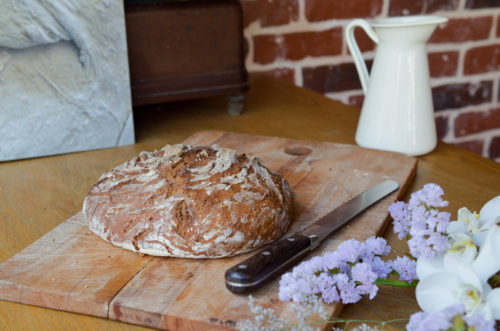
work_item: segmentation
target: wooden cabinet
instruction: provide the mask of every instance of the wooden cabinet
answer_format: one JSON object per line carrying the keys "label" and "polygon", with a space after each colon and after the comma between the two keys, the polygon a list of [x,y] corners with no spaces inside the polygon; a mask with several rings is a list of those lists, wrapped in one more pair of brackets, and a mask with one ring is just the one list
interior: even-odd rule
{"label": "wooden cabinet", "polygon": [[170,101],[221,95],[227,95],[231,113],[242,112],[243,94],[248,88],[248,76],[244,65],[245,45],[243,34],[243,21],[241,4],[236,0],[158,1],[125,1],[125,12],[133,106],[162,103]]}

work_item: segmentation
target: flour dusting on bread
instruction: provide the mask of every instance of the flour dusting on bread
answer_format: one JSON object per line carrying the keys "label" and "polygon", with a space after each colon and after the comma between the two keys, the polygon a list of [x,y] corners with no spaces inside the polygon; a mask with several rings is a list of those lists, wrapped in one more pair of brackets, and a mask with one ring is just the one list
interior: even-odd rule
{"label": "flour dusting on bread", "polygon": [[139,156],[105,173],[92,188],[84,202],[83,212],[90,229],[100,237],[116,245],[127,249],[152,255],[197,258],[209,258],[229,256],[246,252],[262,246],[280,237],[288,227],[295,202],[295,195],[284,178],[264,167],[259,159],[214,145],[208,147],[177,144],[172,146],[168,145],[157,152],[141,152]]}

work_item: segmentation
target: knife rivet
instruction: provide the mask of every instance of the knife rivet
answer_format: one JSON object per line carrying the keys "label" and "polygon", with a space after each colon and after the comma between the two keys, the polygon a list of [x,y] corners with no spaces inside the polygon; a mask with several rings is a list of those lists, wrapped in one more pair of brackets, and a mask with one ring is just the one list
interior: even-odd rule
{"label": "knife rivet", "polygon": [[288,241],[293,242],[295,241],[295,238],[291,237],[292,238],[288,238]]}
{"label": "knife rivet", "polygon": [[271,253],[268,251],[263,251],[262,254],[266,256],[270,255]]}
{"label": "knife rivet", "polygon": [[246,269],[247,267],[247,265],[243,264],[242,264],[237,267],[240,269]]}

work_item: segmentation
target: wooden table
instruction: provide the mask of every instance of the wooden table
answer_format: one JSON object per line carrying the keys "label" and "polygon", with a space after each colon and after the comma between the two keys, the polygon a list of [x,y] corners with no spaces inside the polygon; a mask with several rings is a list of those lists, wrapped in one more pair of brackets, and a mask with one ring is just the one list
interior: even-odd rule
{"label": "wooden table", "polygon": [[[246,113],[236,117],[227,114],[225,100],[220,98],[174,103],[157,108],[145,108],[135,110],[136,144],[117,148],[10,162],[0,163],[0,263],[8,259],[81,209],[83,199],[92,185],[101,174],[112,166],[122,163],[144,150],[158,149],[167,144],[179,142],[195,132],[209,129],[343,143],[354,144],[354,136],[359,110],[328,99],[314,92],[299,88],[259,75],[252,75],[251,80],[251,89],[247,96]],[[456,217],[456,210],[464,205],[477,212],[485,202],[500,193],[500,165],[494,162],[453,146],[440,142],[434,152],[419,158],[417,174],[406,194],[406,200],[410,193],[421,188],[425,183],[434,182],[443,187],[446,199],[450,201],[449,211]],[[0,330],[139,330],[144,328],[87,316],[8,302],[0,301]],[[398,289],[383,286],[374,300],[365,299],[356,304],[346,306],[342,314],[343,318],[384,320],[407,317],[418,309],[414,296],[414,289]],[[400,251],[406,251],[407,247],[394,236],[390,227],[385,235],[392,247]]]}

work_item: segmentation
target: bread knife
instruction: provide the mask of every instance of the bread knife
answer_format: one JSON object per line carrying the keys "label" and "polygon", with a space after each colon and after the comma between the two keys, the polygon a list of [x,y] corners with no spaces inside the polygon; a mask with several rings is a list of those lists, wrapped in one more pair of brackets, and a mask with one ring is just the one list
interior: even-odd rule
{"label": "bread knife", "polygon": [[399,184],[392,180],[385,180],[353,198],[327,214],[303,230],[293,235],[281,239],[267,246],[249,258],[228,269],[225,273],[225,280],[226,288],[235,293],[244,293],[252,291],[274,277],[279,275],[315,248],[334,231],[352,219],[373,204],[399,188]]}

